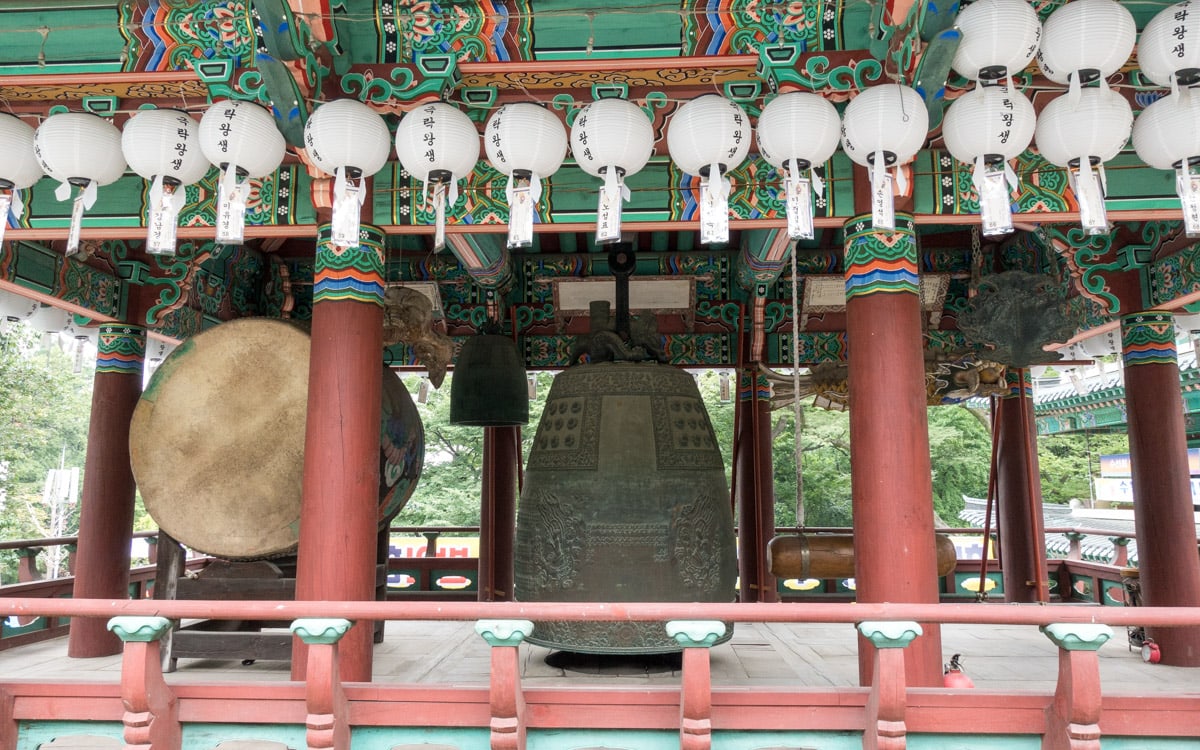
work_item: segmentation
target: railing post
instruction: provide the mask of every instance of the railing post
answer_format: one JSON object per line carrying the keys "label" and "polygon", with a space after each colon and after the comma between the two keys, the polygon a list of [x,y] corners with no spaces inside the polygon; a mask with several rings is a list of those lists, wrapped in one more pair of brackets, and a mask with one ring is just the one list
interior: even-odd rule
{"label": "railing post", "polygon": [[680,750],[709,750],[712,744],[710,648],[726,631],[726,625],[720,621],[670,621],[666,623],[666,633],[683,647],[680,723]]}
{"label": "railing post", "polygon": [[18,568],[18,583],[38,581],[42,579],[42,575],[37,567],[37,558],[44,548],[36,547],[26,547],[15,550],[19,559]]}
{"label": "railing post", "polygon": [[74,576],[76,572],[76,557],[78,546],[77,544],[69,544],[64,546],[67,553],[66,563],[69,576]]}
{"label": "railing post", "polygon": [[158,537],[156,536],[148,536],[144,538],[147,545],[147,560],[149,565],[157,565]]}
{"label": "railing post", "polygon": [[1110,564],[1114,566],[1123,567],[1128,566],[1128,546],[1131,540],[1127,537],[1109,537],[1109,541],[1113,544],[1114,550],[1113,559]]}
{"label": "railing post", "polygon": [[518,645],[533,632],[534,624],[527,620],[480,620],[475,623],[475,630],[491,647],[490,704],[490,746],[492,750],[524,750],[526,745],[525,706],[519,671]]}
{"label": "railing post", "polygon": [[306,694],[306,742],[309,749],[349,750],[350,744],[350,730],[348,718],[348,705],[343,690],[339,667],[338,642],[353,624],[349,620],[338,618],[323,619],[311,618],[295,620],[290,627],[291,632],[309,646],[305,672]]}
{"label": "railing post", "polygon": [[861,635],[871,641],[874,647],[873,679],[867,706],[867,724],[864,730],[863,750],[904,750],[906,746],[906,682],[904,649],[923,632],[920,624],[911,621],[879,622],[860,622],[857,627]]}
{"label": "railing post", "polygon": [[1053,703],[1046,708],[1046,731],[1041,746],[1043,750],[1100,750],[1101,685],[1097,650],[1112,637],[1112,629],[1106,625],[1086,623],[1044,625],[1041,630],[1059,648],[1058,657],[1059,671]]}
{"label": "railing post", "polygon": [[1085,536],[1084,534],[1077,532],[1065,532],[1064,535],[1069,542],[1068,552],[1066,559],[1072,561],[1077,561],[1082,559],[1082,550],[1081,543]]}
{"label": "railing post", "polygon": [[171,621],[162,617],[138,617],[123,616],[111,618],[106,626],[123,642],[121,681],[121,694],[124,711],[123,717],[125,750],[175,750],[181,746],[181,728],[176,697],[164,681],[161,663],[160,639],[171,629]]}

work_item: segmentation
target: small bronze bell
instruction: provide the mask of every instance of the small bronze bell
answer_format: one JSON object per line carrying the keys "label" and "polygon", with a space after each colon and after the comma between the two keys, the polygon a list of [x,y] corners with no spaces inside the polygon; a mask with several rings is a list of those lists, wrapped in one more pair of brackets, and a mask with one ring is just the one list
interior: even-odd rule
{"label": "small bronze bell", "polygon": [[457,357],[450,388],[450,423],[456,425],[495,427],[527,424],[529,419],[528,383],[524,363],[513,341],[508,337],[494,333],[482,333],[466,340]]}

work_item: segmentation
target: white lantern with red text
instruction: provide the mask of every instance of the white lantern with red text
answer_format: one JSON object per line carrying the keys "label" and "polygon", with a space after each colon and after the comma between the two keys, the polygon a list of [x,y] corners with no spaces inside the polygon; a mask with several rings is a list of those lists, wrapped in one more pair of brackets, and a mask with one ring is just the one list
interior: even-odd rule
{"label": "white lantern with red text", "polygon": [[280,166],[285,152],[286,144],[270,113],[261,106],[248,101],[228,100],[212,104],[201,118],[199,132],[202,152],[209,161],[220,168],[222,173],[218,186],[218,196],[216,242],[227,244],[240,244],[244,238],[245,213],[250,191],[247,179],[265,177]]}
{"label": "white lantern with red text", "polygon": [[71,223],[65,253],[69,256],[78,252],[83,212],[95,204],[99,187],[113,183],[122,176],[127,166],[122,154],[120,131],[106,120],[94,114],[82,113],[60,113],[49,116],[35,131],[35,155],[42,169],[46,174],[60,183],[54,194],[59,201],[71,200],[74,193]]}
{"label": "white lantern with red text", "polygon": [[[850,101],[843,114],[841,141],[843,149],[852,161],[868,168],[871,176],[873,229],[889,231],[895,230],[893,178],[901,193],[907,192],[907,178],[902,166],[913,158],[924,143],[928,129],[928,112],[920,95],[912,88],[898,84],[885,84],[867,88]],[[895,174],[888,172],[889,168],[895,168]]]}
{"label": "white lantern with red text", "polygon": [[458,200],[458,181],[468,176],[476,166],[480,153],[479,136],[474,124],[467,115],[450,104],[433,102],[421,106],[407,113],[400,121],[395,134],[395,148],[402,167],[423,183],[423,201],[431,189],[435,213],[435,251],[445,246],[445,212],[448,205],[453,206]]}
{"label": "white lantern with red text", "polygon": [[532,242],[535,207],[542,194],[542,179],[558,171],[566,155],[568,138],[565,128],[557,116],[542,106],[530,103],[504,104],[489,117],[484,130],[484,144],[488,160],[493,167],[508,176],[506,195],[509,205],[509,229],[507,247],[512,248],[530,246]]}
{"label": "white lantern with red text", "polygon": [[820,95],[804,92],[793,92],[777,96],[764,107],[757,123],[757,145],[763,158],[784,175],[785,208],[788,220],[788,236],[794,239],[813,239],[814,235],[812,191],[823,197],[824,186],[816,168],[826,162],[837,149],[840,136],[840,119],[834,106]]}
{"label": "white lantern with red text", "polygon": [[582,171],[604,180],[597,209],[596,244],[614,243],[621,241],[621,201],[630,199],[630,192],[623,180],[644,168],[653,151],[654,135],[650,119],[641,108],[632,102],[617,98],[606,98],[589,103],[576,115],[570,132],[571,150]]}
{"label": "white lantern with red text", "polygon": [[729,242],[729,215],[728,202],[731,186],[726,174],[741,164],[748,155],[752,132],[748,115],[738,103],[714,94],[706,94],[683,104],[670,120],[667,133],[668,149],[672,159],[684,173],[699,176],[701,180],[700,199],[700,234],[702,244]]}
{"label": "white lantern with red text", "polygon": [[149,182],[146,251],[151,254],[174,255],[176,244],[178,215],[185,203],[185,187],[202,179],[211,166],[199,147],[199,124],[183,111],[170,109],[153,109],[139,112],[126,123],[122,132],[122,151],[131,169]]}

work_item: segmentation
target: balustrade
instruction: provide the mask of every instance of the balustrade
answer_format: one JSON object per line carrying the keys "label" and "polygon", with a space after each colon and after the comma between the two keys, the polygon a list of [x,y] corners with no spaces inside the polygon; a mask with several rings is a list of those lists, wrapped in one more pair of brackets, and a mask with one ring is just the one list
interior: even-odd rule
{"label": "balustrade", "polygon": [[[0,681],[0,747],[20,747],[18,733],[40,720],[120,721],[126,745],[149,750],[179,748],[189,722],[218,721],[214,699],[228,715],[265,727],[301,723],[308,747],[345,750],[356,727],[381,732],[392,726],[398,740],[413,741],[403,727],[484,727],[492,750],[525,750],[534,732],[563,733],[573,726],[587,729],[664,731],[673,724],[682,750],[710,750],[719,735],[773,726],[773,733],[860,733],[864,749],[902,750],[918,734],[927,745],[934,735],[982,738],[986,735],[1028,736],[1050,750],[1098,750],[1107,725],[1117,744],[1152,737],[1200,736],[1200,696],[1105,698],[1096,653],[1118,627],[1136,620],[1161,628],[1200,624],[1200,608],[1147,608],[1134,612],[1113,608],[1059,608],[1031,605],[812,604],[801,608],[766,604],[510,603],[220,602],[0,599],[0,615],[105,616],[117,611],[109,626],[126,642],[118,694],[83,684],[54,687]],[[645,704],[636,721],[614,711],[587,712],[588,705],[610,705],[623,686],[531,692],[523,687],[519,651],[535,620],[665,621],[668,634],[684,648],[678,688],[632,687],[631,699]],[[853,623],[874,648],[874,680],[868,687],[828,691],[741,687],[731,690],[712,683],[709,650],[730,622]],[[491,645],[490,683],[483,691],[486,711],[478,712],[479,693],[461,686],[422,686],[420,693],[384,684],[342,683],[337,642],[353,620],[476,620],[475,630]],[[909,687],[902,652],[923,631],[919,623],[982,623],[1039,627],[1058,649],[1057,684],[1052,694],[1006,694],[1002,691]],[[296,618],[291,630],[311,647],[303,685],[240,684],[235,697],[194,683],[166,685],[158,645],[173,620],[200,616],[224,619]],[[674,720],[655,708],[674,689],[677,709]],[[97,697],[118,695],[119,705]]]}

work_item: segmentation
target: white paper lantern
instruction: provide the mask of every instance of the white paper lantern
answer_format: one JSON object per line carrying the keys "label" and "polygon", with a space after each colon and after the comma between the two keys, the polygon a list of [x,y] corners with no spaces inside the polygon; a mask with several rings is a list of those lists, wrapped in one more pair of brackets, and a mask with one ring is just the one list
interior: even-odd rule
{"label": "white paper lantern", "polygon": [[1200,237],[1200,96],[1195,92],[1184,90],[1161,98],[1142,111],[1134,123],[1132,133],[1133,146],[1139,157],[1150,166],[1157,169],[1174,170],[1176,174],[1176,190],[1181,200],[1186,234],[1190,237]]}
{"label": "white paper lantern", "polygon": [[701,177],[700,230],[702,244],[728,242],[728,198],[731,186],[724,174],[740,165],[748,155],[752,132],[749,119],[741,106],[733,101],[710,93],[686,102],[671,118],[667,132],[668,148],[671,158],[683,172]]}
{"label": "white paper lantern", "polygon": [[542,106],[530,103],[516,103],[502,106],[489,117],[484,130],[484,145],[489,163],[497,170],[509,176],[506,192],[510,210],[508,248],[524,247],[532,244],[534,208],[541,196],[542,189],[541,180],[554,174],[561,166],[567,151],[567,132],[558,117]]}
{"label": "white paper lantern", "polygon": [[154,365],[160,364],[176,348],[176,344],[167,340],[153,337],[148,337],[146,345],[146,351],[145,358],[147,363]]}
{"label": "white paper lantern", "polygon": [[44,174],[34,152],[35,136],[34,128],[14,115],[0,112],[0,244],[3,239],[10,215],[15,219],[20,219],[24,212],[24,206],[18,191],[26,189],[34,185]]}
{"label": "white paper lantern", "polygon": [[341,247],[357,247],[360,243],[360,211],[367,195],[362,180],[380,171],[386,163],[391,150],[391,136],[382,117],[362,102],[350,99],[340,99],[325,103],[316,108],[308,120],[304,130],[304,141],[306,153],[317,168],[335,177],[330,242]]}
{"label": "white paper lantern", "polygon": [[1200,7],[1193,7],[1190,0],[1186,0],[1165,8],[1155,15],[1144,27],[1137,45],[1138,67],[1149,80],[1161,86],[1194,85],[1200,78],[1200,18],[1197,14]]}
{"label": "white paper lantern", "polygon": [[6,333],[16,324],[27,320],[41,307],[39,302],[21,295],[0,290],[0,333]]}
{"label": "white paper lantern", "polygon": [[453,106],[442,102],[433,102],[411,111],[402,118],[396,130],[395,146],[401,165],[415,178],[422,181],[426,192],[432,187],[433,202],[435,210],[435,250],[445,246],[445,210],[447,205],[453,206],[458,200],[458,181],[469,175],[476,165],[480,152],[479,135],[474,124],[468,116]]}
{"label": "white paper lantern", "polygon": [[912,88],[898,84],[884,84],[866,89],[849,102],[843,114],[841,137],[842,148],[852,160],[870,169],[873,197],[873,228],[890,231],[895,229],[894,212],[893,175],[887,172],[888,167],[896,167],[895,179],[902,194],[907,190],[907,181],[901,166],[911,160],[924,143],[928,129],[928,112],[920,95]]}
{"label": "white paper lantern", "polygon": [[1069,84],[1074,89],[1098,76],[1103,86],[1105,79],[1123,66],[1132,52],[1136,38],[1136,25],[1131,13],[1115,0],[1074,0],[1057,8],[1044,22],[1041,44],[1037,55],[1038,67],[1047,78],[1061,84]]}
{"label": "white paper lantern", "polygon": [[70,321],[70,315],[67,311],[48,304],[41,304],[38,309],[27,320],[28,324],[36,330],[45,333],[57,333],[65,329]]}
{"label": "white paper lantern", "polygon": [[35,131],[35,155],[41,167],[46,174],[60,183],[55,193],[59,201],[69,200],[75,192],[71,223],[66,250],[68,256],[78,252],[80,230],[83,212],[94,205],[98,187],[113,183],[123,175],[126,165],[122,154],[120,131],[106,120],[96,115],[85,113],[61,113],[49,116]]}
{"label": "white paper lantern", "polygon": [[1027,0],[976,0],[958,14],[955,23],[962,36],[951,66],[961,75],[971,80],[983,79],[998,79],[1017,74],[1027,66],[1037,53],[1042,30],[1042,26],[1037,14]]}
{"label": "white paper lantern", "polygon": [[1013,231],[1009,193],[1019,188],[1017,177],[1009,162],[1021,154],[1032,140],[1036,121],[1033,106],[1019,90],[1006,86],[980,86],[955,100],[948,109],[943,122],[942,131],[947,149],[955,159],[973,165],[973,184],[979,195],[983,234],[990,236]]}
{"label": "white paper lantern", "polygon": [[[1073,103],[1070,94],[1061,95],[1047,104],[1038,118],[1035,130],[1035,139],[1039,153],[1052,164],[1067,168],[1069,180],[1080,206],[1081,222],[1089,234],[1105,234],[1109,228],[1104,208],[1105,178],[1103,163],[1115,157],[1128,141],[1133,121],[1131,106],[1122,96],[1106,88],[1089,88],[1081,91],[1077,102]],[[1098,169],[1098,177],[1092,170],[1093,166]]]}
{"label": "white paper lantern", "polygon": [[654,140],[653,128],[649,118],[639,106],[625,99],[609,98],[595,101],[582,108],[575,118],[570,135],[571,151],[582,170],[605,181],[600,193],[597,215],[596,241],[599,244],[621,241],[621,201],[630,197],[629,189],[624,185],[624,178],[640,171],[646,164],[653,152]]}
{"label": "white paper lantern", "polygon": [[146,252],[153,254],[175,254],[177,215],[185,203],[184,186],[195,183],[205,176],[211,166],[199,146],[199,124],[184,112],[172,109],[155,109],[140,111],[127,122],[122,132],[122,151],[132,171],[151,182],[148,199],[147,236]]}
{"label": "white paper lantern", "polygon": [[7,189],[26,189],[34,185],[44,174],[35,154],[35,131],[32,126],[15,116],[7,113],[0,113],[0,186],[8,182]]}
{"label": "white paper lantern", "polygon": [[1095,335],[1080,341],[1079,346],[1083,353],[1092,358],[1097,358],[1111,355],[1120,352],[1122,347],[1119,330],[1110,330],[1103,333]]}
{"label": "white paper lantern", "polygon": [[244,238],[244,218],[249,189],[246,179],[262,177],[274,171],[281,164],[286,148],[285,141],[268,111],[253,102],[230,100],[212,104],[201,118],[199,132],[201,147],[206,158],[223,171],[218,188],[217,243],[240,244]]}
{"label": "white paper lantern", "polygon": [[805,92],[793,92],[777,96],[764,107],[757,123],[757,144],[763,159],[783,173],[789,238],[798,239],[811,239],[815,236],[811,193],[814,188],[818,195],[823,195],[823,183],[814,168],[825,163],[836,151],[840,138],[840,119],[834,106],[821,96]]}

